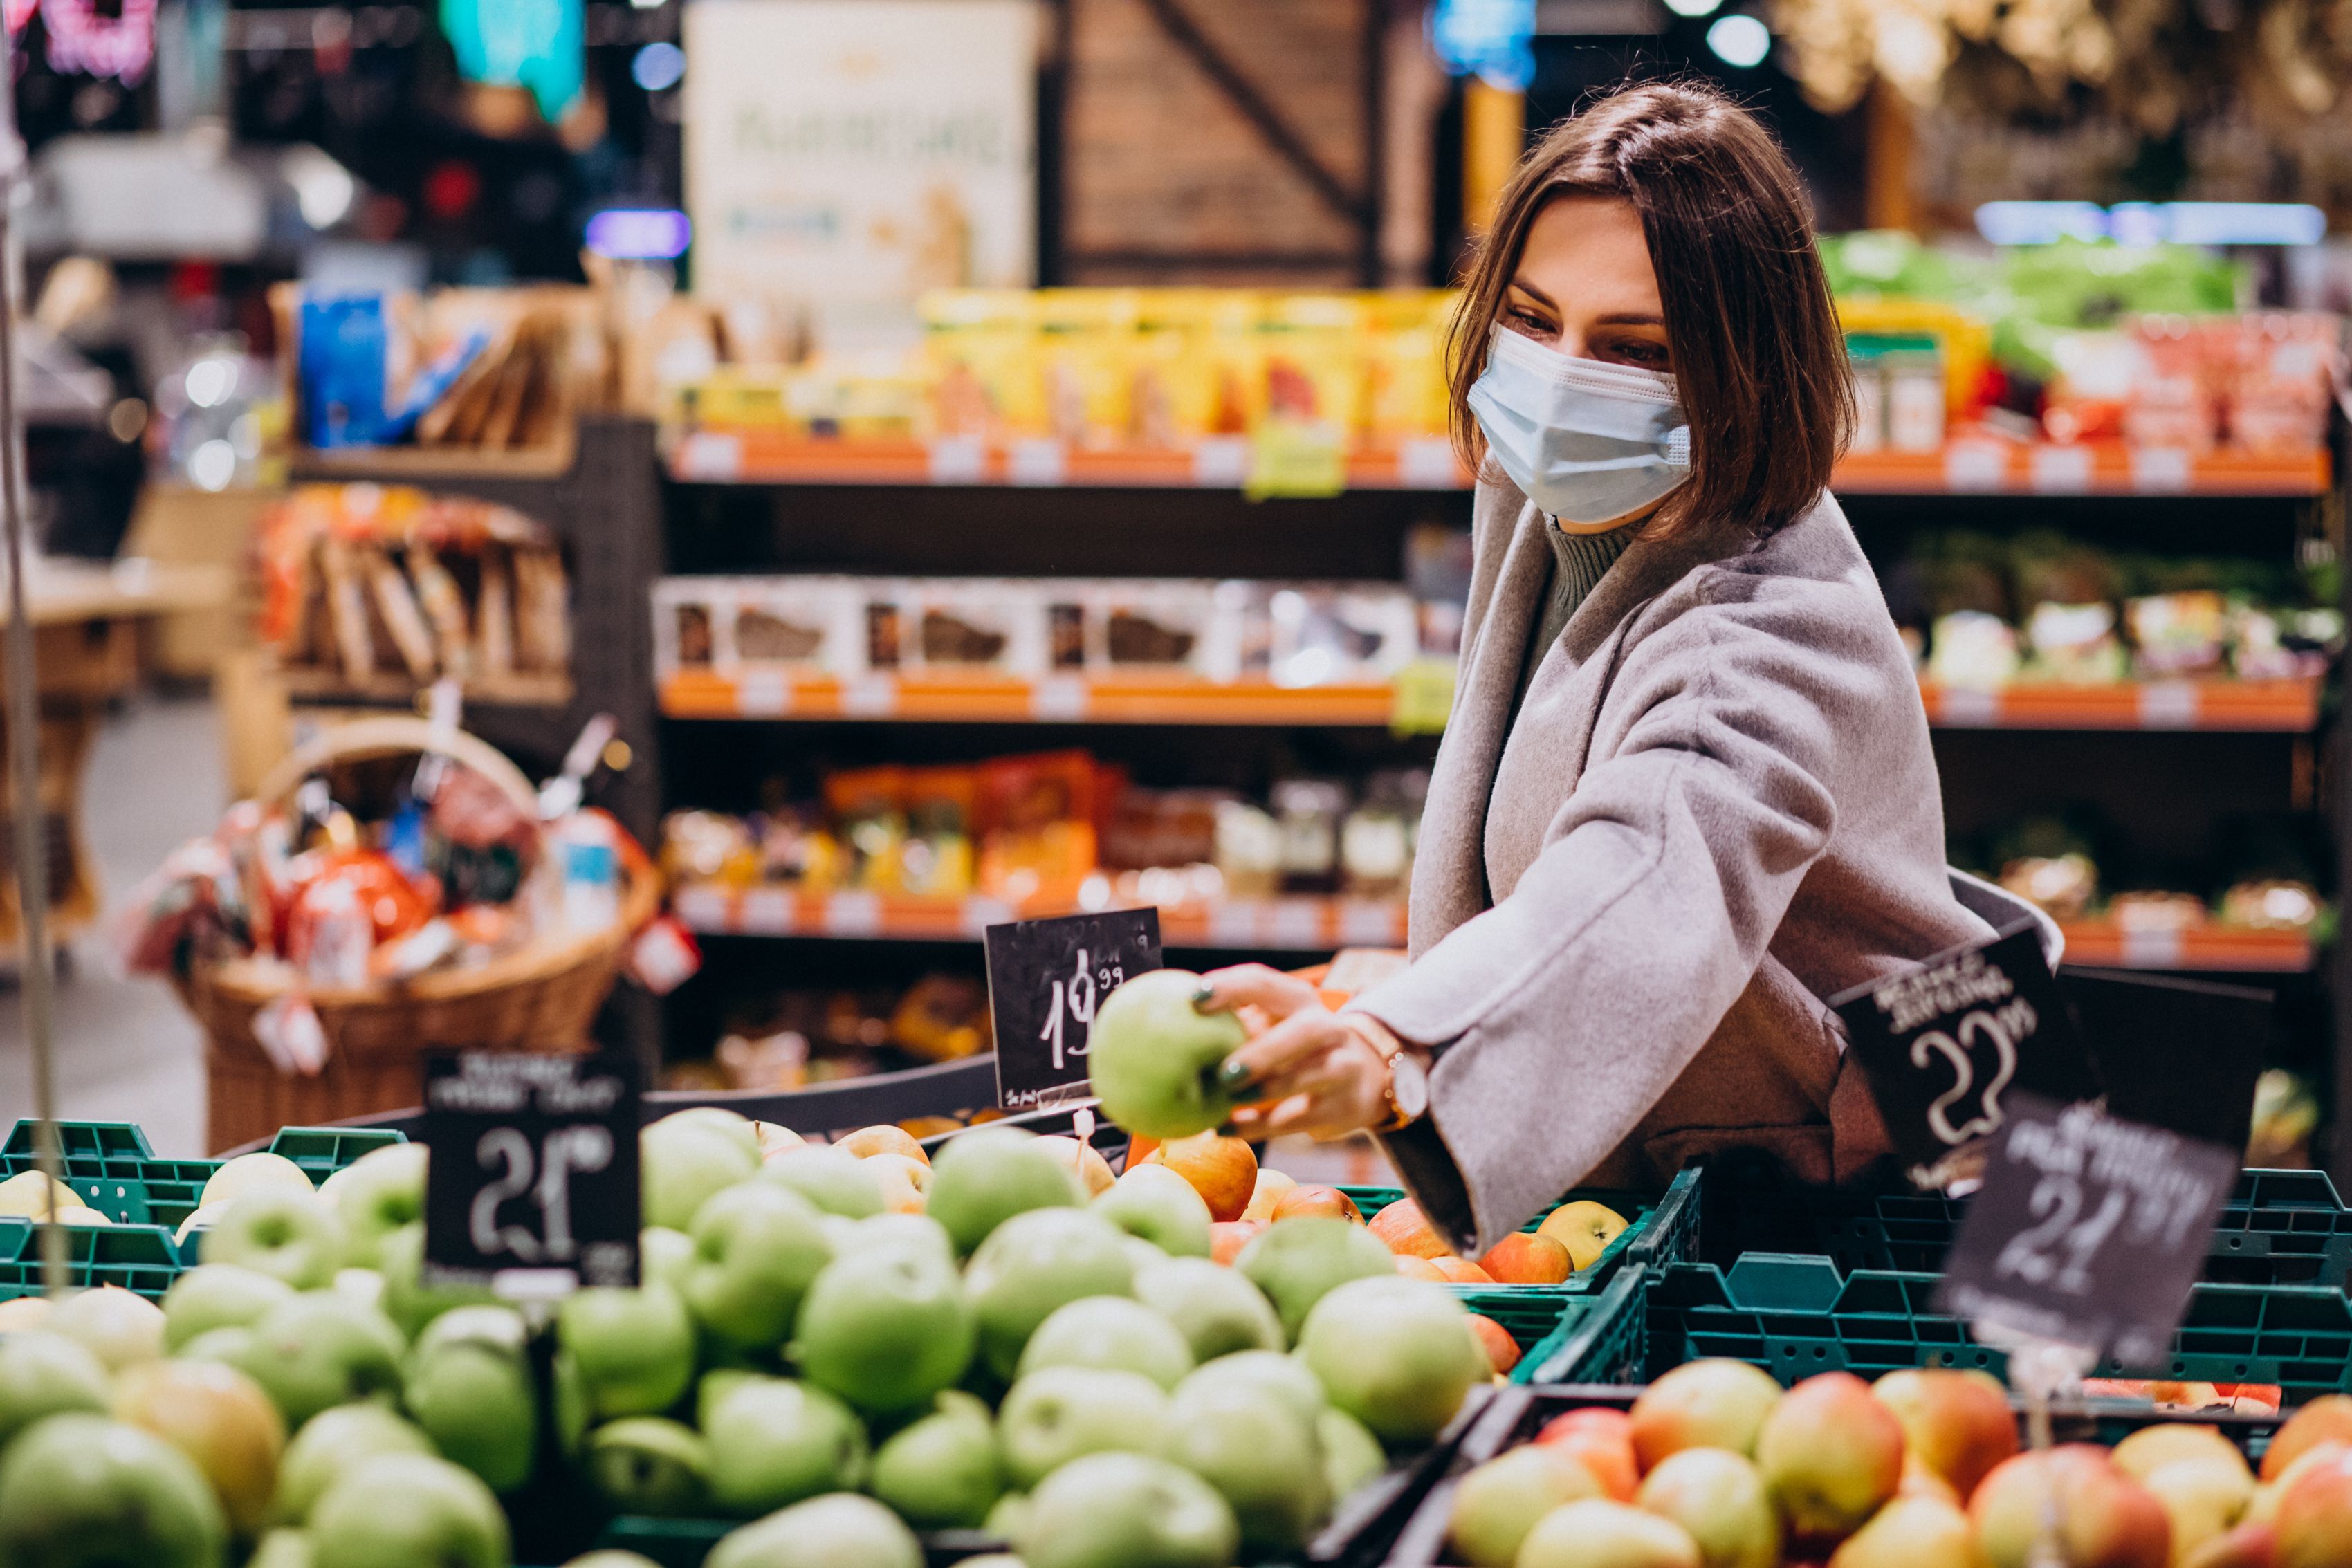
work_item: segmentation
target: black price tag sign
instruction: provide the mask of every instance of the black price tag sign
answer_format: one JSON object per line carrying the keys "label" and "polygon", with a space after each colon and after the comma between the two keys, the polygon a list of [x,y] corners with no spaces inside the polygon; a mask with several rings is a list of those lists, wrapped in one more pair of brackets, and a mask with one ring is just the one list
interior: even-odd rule
{"label": "black price tag sign", "polygon": [[2115,1117],[2088,1103],[2062,1105],[2029,1095],[2017,1095],[1948,1257],[1937,1308],[1969,1321],[2076,1346],[2137,1369],[2162,1367],[2203,1260],[2221,1204],[2238,1177],[2236,1151]]}
{"label": "black price tag sign", "polygon": [[640,1212],[638,1139],[640,1071],[634,1056],[465,1051],[427,1058],[422,1137],[430,1149],[425,1211],[425,1276],[430,1282],[488,1282],[499,1293],[518,1297],[552,1296],[587,1285],[635,1285]]}
{"label": "black price tag sign", "polygon": [[2003,1124],[2007,1094],[2023,1092],[2058,1102],[2095,1099],[2102,1086],[2044,958],[2034,929],[2028,925],[1987,941],[1949,950],[1914,968],[1833,998],[1897,1155],[1917,1181],[1931,1183],[1935,1168],[1957,1149],[1993,1134]]}
{"label": "black price tag sign", "polygon": [[985,930],[987,977],[995,1041],[999,1106],[1007,1111],[1033,1110],[1087,1097],[1087,1036],[1097,1003],[1128,977],[1162,967],[1158,911],[1148,908],[997,925]]}

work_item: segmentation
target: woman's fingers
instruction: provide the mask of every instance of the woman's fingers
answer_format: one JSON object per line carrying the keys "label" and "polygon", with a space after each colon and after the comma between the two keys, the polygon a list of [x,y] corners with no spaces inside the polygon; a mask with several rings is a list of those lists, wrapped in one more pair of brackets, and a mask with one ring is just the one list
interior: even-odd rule
{"label": "woman's fingers", "polygon": [[1195,999],[1195,1008],[1202,1012],[1255,1007],[1274,1019],[1280,1019],[1308,1007],[1319,1005],[1319,997],[1312,984],[1262,964],[1246,964],[1215,970],[1203,975]]}
{"label": "woman's fingers", "polygon": [[1265,1028],[1226,1058],[1223,1081],[1232,1088],[1264,1086],[1271,1092],[1275,1080],[1353,1037],[1333,1014],[1318,1006],[1309,1010],[1294,1012]]}

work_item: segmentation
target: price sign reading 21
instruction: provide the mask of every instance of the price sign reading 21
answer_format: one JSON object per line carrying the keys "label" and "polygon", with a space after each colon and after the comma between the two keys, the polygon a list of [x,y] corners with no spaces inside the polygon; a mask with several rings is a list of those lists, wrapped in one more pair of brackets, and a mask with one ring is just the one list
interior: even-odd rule
{"label": "price sign reading 21", "polygon": [[1087,1095],[1087,1040],[1101,998],[1134,975],[1161,967],[1157,910],[1143,909],[998,925],[984,933],[990,999],[996,1045],[999,1104],[1007,1111],[1039,1109]]}
{"label": "price sign reading 21", "polygon": [[634,1285],[637,1278],[638,1188],[638,1066],[634,1057],[467,1051],[427,1060],[423,1135],[430,1149],[425,1205],[425,1270],[433,1281],[483,1283],[511,1296],[556,1295],[582,1284]]}

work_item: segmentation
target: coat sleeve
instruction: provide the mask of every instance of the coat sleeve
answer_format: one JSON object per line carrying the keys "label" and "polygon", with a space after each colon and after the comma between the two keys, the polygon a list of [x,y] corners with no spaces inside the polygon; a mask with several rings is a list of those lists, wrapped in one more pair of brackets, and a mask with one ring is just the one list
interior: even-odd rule
{"label": "coat sleeve", "polygon": [[1824,852],[1835,825],[1839,723],[1863,723],[1885,696],[1886,672],[1846,640],[1821,606],[1778,603],[1771,585],[1714,570],[1690,587],[1698,599],[1626,650],[1604,706],[1588,768],[1547,831],[1543,849],[1508,893],[1355,1004],[1408,1040],[1438,1044],[1428,1117],[1389,1142],[1399,1168],[1439,1228],[1481,1253],[1595,1167],[1630,1134],[1694,1058],[1749,981],[1808,868]]}

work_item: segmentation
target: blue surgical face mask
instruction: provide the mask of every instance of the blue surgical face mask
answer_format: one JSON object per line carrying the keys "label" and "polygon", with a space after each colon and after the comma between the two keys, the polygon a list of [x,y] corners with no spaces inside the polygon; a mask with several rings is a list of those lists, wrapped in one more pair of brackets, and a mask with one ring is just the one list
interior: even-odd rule
{"label": "blue surgical face mask", "polygon": [[1496,328],[1486,367],[1467,395],[1493,456],[1516,485],[1542,510],[1565,523],[1598,524],[1639,511],[1662,498],[1689,477],[1689,432],[1672,376],[1563,354],[1507,328]]}

